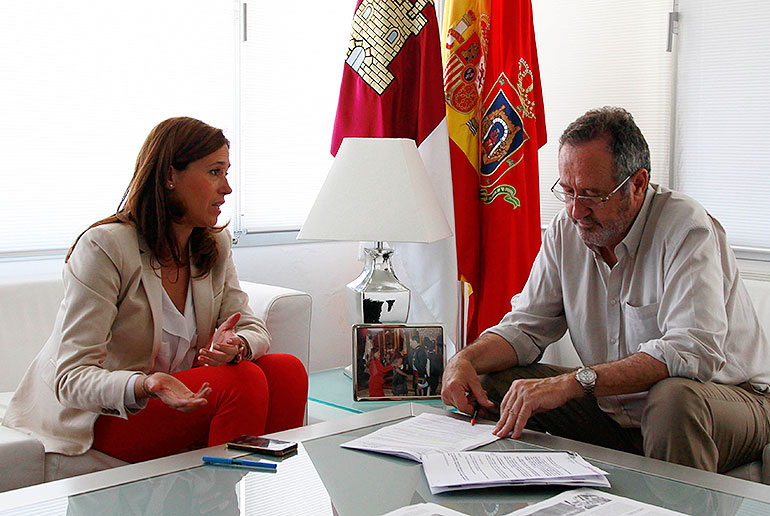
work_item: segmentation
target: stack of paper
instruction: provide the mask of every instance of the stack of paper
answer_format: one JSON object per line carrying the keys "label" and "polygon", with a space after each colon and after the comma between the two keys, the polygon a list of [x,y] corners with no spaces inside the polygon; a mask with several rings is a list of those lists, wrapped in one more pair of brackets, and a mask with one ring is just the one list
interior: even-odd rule
{"label": "stack of paper", "polygon": [[585,514],[597,516],[605,515],[620,516],[686,516],[682,513],[648,504],[631,499],[592,489],[578,489],[564,492],[544,501],[513,512],[506,516],[531,516],[566,515],[575,516]]}
{"label": "stack of paper", "polygon": [[[546,500],[510,513],[506,516],[547,516],[562,515],[576,516],[583,514],[597,516],[603,515],[622,516],[686,516],[681,513],[601,491],[583,488],[574,490],[566,491]],[[423,503],[405,507],[389,512],[384,516],[467,516],[464,514],[433,503]]]}
{"label": "stack of paper", "polygon": [[469,422],[442,415],[424,413],[417,416],[379,430],[341,445],[342,447],[370,451],[398,456],[420,462],[423,454],[431,452],[446,452],[470,450],[500,439],[492,433],[493,425],[478,424],[472,426]]}
{"label": "stack of paper", "polygon": [[449,491],[500,486],[531,485],[561,485],[611,487],[604,471],[588,463],[576,453],[563,451],[545,451],[541,452],[521,451],[502,452],[429,453],[422,457],[423,468],[432,494]]}
{"label": "stack of paper", "polygon": [[574,452],[540,451],[473,452],[467,451],[500,439],[492,433],[493,425],[472,425],[468,422],[441,415],[425,413],[381,429],[341,445],[343,447],[393,455],[421,462],[432,494],[448,491],[498,486],[555,484],[573,486],[610,487],[605,472],[590,464]]}

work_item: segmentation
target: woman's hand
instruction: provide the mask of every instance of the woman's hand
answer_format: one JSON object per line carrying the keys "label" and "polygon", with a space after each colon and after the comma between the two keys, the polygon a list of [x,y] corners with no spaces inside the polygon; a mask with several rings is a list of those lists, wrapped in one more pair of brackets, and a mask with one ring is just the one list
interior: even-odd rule
{"label": "woman's hand", "polygon": [[170,407],[183,412],[189,412],[197,408],[207,404],[207,397],[212,391],[208,382],[204,382],[198,392],[194,393],[178,379],[165,373],[156,372],[144,378],[144,382],[142,389],[145,395],[159,398],[164,403]]}
{"label": "woman's hand", "polygon": [[199,351],[199,359],[200,363],[210,366],[218,366],[229,362],[233,360],[240,350],[239,344],[240,338],[234,333],[234,329],[240,318],[240,313],[236,312],[224,321],[217,329],[214,334],[209,348],[201,348]]}

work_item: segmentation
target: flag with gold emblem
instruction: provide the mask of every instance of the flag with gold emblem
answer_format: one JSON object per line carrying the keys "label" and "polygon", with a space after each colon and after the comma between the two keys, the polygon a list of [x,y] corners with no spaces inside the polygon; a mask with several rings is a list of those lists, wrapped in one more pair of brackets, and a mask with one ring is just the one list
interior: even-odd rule
{"label": "flag with gold emblem", "polygon": [[444,80],[454,193],[455,228],[460,278],[469,284],[471,291],[467,324],[468,338],[473,339],[483,330],[497,323],[510,308],[510,299],[522,289],[541,244],[538,165],[538,149],[546,143],[546,132],[532,17],[531,0],[447,0],[442,38],[444,63]]}
{"label": "flag with gold emblem", "polygon": [[[453,201],[443,84],[443,72],[439,30],[433,0],[358,0],[354,14],[350,41],[345,61],[331,149],[335,156],[344,137],[373,137],[410,138],[415,140],[449,225],[453,225]],[[393,260],[396,275],[412,292],[409,323],[443,323],[446,330],[445,339],[451,353],[456,339],[457,317],[457,264],[454,236],[431,244],[390,243],[396,250]]]}

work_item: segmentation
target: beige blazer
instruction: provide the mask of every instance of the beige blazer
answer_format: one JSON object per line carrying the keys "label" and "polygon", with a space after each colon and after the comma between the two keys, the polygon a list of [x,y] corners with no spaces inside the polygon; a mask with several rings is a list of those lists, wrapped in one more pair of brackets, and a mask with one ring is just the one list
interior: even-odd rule
{"label": "beige blazer", "polygon": [[[72,455],[84,454],[92,445],[94,421],[102,414],[127,418],[123,392],[130,376],[137,372],[150,373],[159,349],[162,329],[162,286],[158,271],[152,268],[150,250],[131,224],[116,223],[99,226],[89,230],[81,237],[63,271],[64,298],[58,312],[52,334],[25,374],[10,403],[3,424],[31,434],[41,440],[46,451]],[[208,346],[215,327],[236,311],[242,314],[235,331],[247,339],[255,358],[265,354],[269,347],[269,334],[263,322],[254,316],[248,306],[248,297],[240,288],[231,253],[231,237],[226,230],[216,235],[219,257],[215,266],[206,277],[192,279],[192,293],[197,322],[198,348]],[[199,271],[193,266],[191,272],[194,277]]]}

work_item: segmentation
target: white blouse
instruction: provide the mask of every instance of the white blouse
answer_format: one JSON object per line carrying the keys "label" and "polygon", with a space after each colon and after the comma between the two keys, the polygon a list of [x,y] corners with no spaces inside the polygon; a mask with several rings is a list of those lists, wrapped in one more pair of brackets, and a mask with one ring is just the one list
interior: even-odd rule
{"label": "white blouse", "polygon": [[160,348],[156,357],[152,372],[173,373],[191,368],[197,352],[196,342],[197,338],[196,318],[192,296],[192,286],[190,281],[187,290],[184,315],[179,311],[170,298],[165,289],[162,289],[162,302],[163,324]]}
{"label": "white blouse", "polygon": [[[194,306],[192,296],[192,285],[190,280],[188,284],[184,315],[179,311],[164,288],[162,288],[162,305],[163,323],[160,347],[151,372],[172,373],[192,368],[197,352],[197,326]],[[127,383],[124,397],[126,408],[134,412],[146,407],[147,399],[137,403],[134,393],[134,385],[141,375],[137,373],[131,377]]]}

